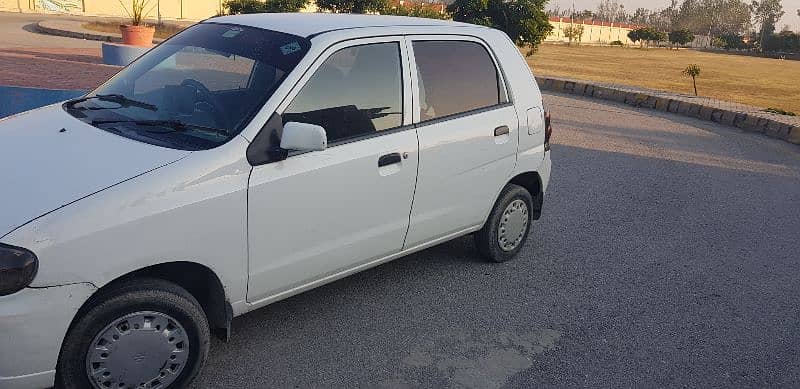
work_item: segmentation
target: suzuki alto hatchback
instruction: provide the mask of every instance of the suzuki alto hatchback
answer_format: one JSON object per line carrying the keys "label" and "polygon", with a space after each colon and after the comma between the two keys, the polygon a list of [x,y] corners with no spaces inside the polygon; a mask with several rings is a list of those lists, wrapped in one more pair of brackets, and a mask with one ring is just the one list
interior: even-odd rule
{"label": "suzuki alto hatchback", "polygon": [[84,97],[13,116],[0,122],[0,383],[3,388],[58,386],[68,388],[171,388],[185,386],[197,375],[207,357],[210,333],[229,338],[231,318],[273,302],[456,237],[473,233],[479,253],[489,260],[503,263],[519,253],[540,213],[550,174],[549,126],[538,87],[521,53],[503,32],[484,27],[438,20],[377,16],[322,14],[272,14],[216,17],[195,25],[157,46]]}

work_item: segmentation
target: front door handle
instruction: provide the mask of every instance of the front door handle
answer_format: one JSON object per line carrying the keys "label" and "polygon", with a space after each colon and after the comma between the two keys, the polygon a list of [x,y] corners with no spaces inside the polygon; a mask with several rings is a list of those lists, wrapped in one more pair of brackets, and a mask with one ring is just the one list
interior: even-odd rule
{"label": "front door handle", "polygon": [[378,166],[381,167],[399,163],[401,162],[402,158],[400,153],[392,153],[381,156],[378,161]]}
{"label": "front door handle", "polygon": [[507,135],[511,132],[510,131],[509,127],[504,125],[505,126],[500,126],[494,129],[494,136],[498,136]]}

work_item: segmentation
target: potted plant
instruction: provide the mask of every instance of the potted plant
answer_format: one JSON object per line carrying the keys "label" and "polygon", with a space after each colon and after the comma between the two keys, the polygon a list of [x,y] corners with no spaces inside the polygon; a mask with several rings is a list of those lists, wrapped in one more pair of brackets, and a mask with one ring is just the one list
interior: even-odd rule
{"label": "potted plant", "polygon": [[131,19],[130,25],[120,25],[120,29],[122,36],[122,40],[124,44],[148,47],[152,45],[153,38],[155,31],[155,27],[146,25],[144,19],[148,13],[146,10],[149,0],[131,0],[131,5],[130,9],[120,0],[119,1],[123,8]]}

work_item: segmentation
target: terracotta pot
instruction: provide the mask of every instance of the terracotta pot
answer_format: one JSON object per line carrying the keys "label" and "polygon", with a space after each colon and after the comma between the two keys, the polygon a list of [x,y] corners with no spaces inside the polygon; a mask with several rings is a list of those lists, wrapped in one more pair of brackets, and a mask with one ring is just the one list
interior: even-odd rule
{"label": "terracotta pot", "polygon": [[151,47],[153,43],[152,43],[155,31],[155,27],[151,26],[133,25],[120,25],[120,29],[122,36],[122,43],[135,46]]}

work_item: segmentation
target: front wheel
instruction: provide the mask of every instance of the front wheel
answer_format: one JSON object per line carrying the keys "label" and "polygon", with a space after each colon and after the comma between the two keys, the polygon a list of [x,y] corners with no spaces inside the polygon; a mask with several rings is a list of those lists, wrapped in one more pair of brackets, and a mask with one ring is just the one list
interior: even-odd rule
{"label": "front wheel", "polygon": [[205,361],[209,347],[209,327],[203,309],[193,296],[176,284],[158,279],[133,279],[109,290],[94,298],[94,305],[75,322],[64,341],[58,362],[56,382],[58,388],[180,388],[186,386],[197,375]]}
{"label": "front wheel", "polygon": [[475,243],[480,254],[485,258],[493,262],[505,262],[514,258],[525,244],[531,225],[531,213],[533,201],[530,193],[523,187],[513,184],[508,184],[501,192],[483,228],[475,234]]}

